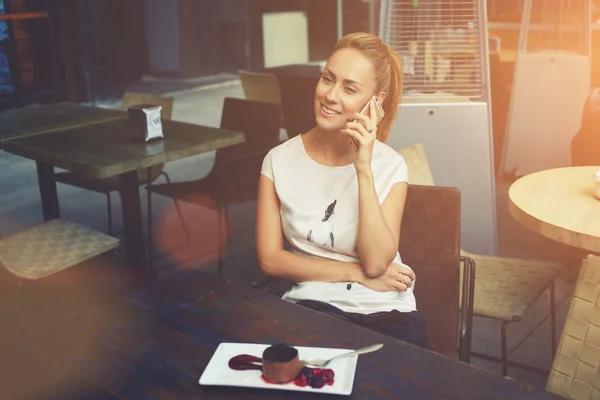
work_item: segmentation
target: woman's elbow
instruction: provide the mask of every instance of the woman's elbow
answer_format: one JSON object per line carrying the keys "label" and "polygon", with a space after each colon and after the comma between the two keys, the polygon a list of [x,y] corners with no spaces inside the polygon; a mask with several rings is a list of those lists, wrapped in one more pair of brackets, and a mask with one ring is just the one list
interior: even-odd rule
{"label": "woman's elbow", "polygon": [[384,274],[389,266],[393,261],[397,253],[392,254],[391,252],[383,252],[383,254],[380,254],[375,257],[369,258],[363,260],[363,267],[365,271],[366,275],[372,278],[378,277]]}
{"label": "woman's elbow", "polygon": [[369,261],[364,263],[363,262],[363,267],[367,276],[371,278],[375,278],[380,276],[384,274],[386,270],[390,263],[385,263],[381,261]]}
{"label": "woman's elbow", "polygon": [[259,266],[261,271],[264,275],[271,276],[277,276],[277,272],[275,268],[276,264],[273,260],[273,256],[271,255],[259,255],[258,260]]}

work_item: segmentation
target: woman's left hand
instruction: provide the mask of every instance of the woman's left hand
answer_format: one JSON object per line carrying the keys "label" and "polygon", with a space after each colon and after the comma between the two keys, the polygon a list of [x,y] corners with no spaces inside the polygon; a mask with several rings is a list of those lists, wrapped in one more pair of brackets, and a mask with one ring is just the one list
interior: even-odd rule
{"label": "woman's left hand", "polygon": [[357,120],[346,123],[346,128],[341,130],[341,132],[347,135],[356,145],[358,147],[355,161],[354,163],[357,170],[366,170],[370,169],[373,148],[376,138],[377,129],[376,124],[376,114],[374,102],[370,101],[370,117],[360,113],[356,113],[353,117]]}
{"label": "woman's left hand", "polygon": [[415,278],[415,274],[411,269],[404,265],[393,262],[387,267],[385,272],[380,276],[373,278],[366,278],[362,281],[360,283],[373,290],[380,291],[396,291],[405,292],[411,287]]}

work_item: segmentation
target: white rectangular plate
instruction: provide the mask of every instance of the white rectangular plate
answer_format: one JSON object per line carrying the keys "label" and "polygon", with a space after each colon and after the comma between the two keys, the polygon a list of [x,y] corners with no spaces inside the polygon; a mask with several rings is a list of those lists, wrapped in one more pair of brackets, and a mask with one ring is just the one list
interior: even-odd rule
{"label": "white rectangular plate", "polygon": [[[266,344],[234,343],[221,343],[213,355],[199,380],[200,385],[212,385],[246,387],[255,388],[298,391],[345,395],[350,395],[352,391],[357,361],[357,355],[342,358],[334,361],[327,367],[333,370],[335,375],[333,385],[326,385],[319,389],[314,389],[308,386],[304,387],[296,386],[293,382],[285,384],[276,384],[266,383],[261,377],[261,371],[255,370],[236,371],[229,368],[228,363],[232,357],[242,354],[248,354],[261,358],[263,351],[270,345]],[[300,359],[310,359],[315,358],[328,359],[337,355],[345,353],[352,350],[346,349],[293,346],[298,350]]]}

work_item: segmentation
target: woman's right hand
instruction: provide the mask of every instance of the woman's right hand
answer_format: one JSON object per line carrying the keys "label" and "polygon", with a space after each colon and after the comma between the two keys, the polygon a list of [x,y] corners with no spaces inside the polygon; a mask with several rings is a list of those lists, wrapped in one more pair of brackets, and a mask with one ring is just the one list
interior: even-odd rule
{"label": "woman's right hand", "polygon": [[365,286],[373,290],[380,291],[399,291],[403,292],[407,291],[409,287],[411,287],[415,277],[414,271],[404,265],[396,263],[391,263],[386,270],[385,273],[378,277],[374,278],[367,278],[361,283]]}

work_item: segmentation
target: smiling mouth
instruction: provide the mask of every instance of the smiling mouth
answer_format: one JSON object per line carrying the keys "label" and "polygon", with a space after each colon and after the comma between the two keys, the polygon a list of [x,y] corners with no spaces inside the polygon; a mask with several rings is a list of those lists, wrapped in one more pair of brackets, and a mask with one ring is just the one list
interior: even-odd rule
{"label": "smiling mouth", "polygon": [[328,108],[322,104],[321,105],[321,110],[326,114],[331,116],[340,114],[340,113],[334,110],[332,110]]}

